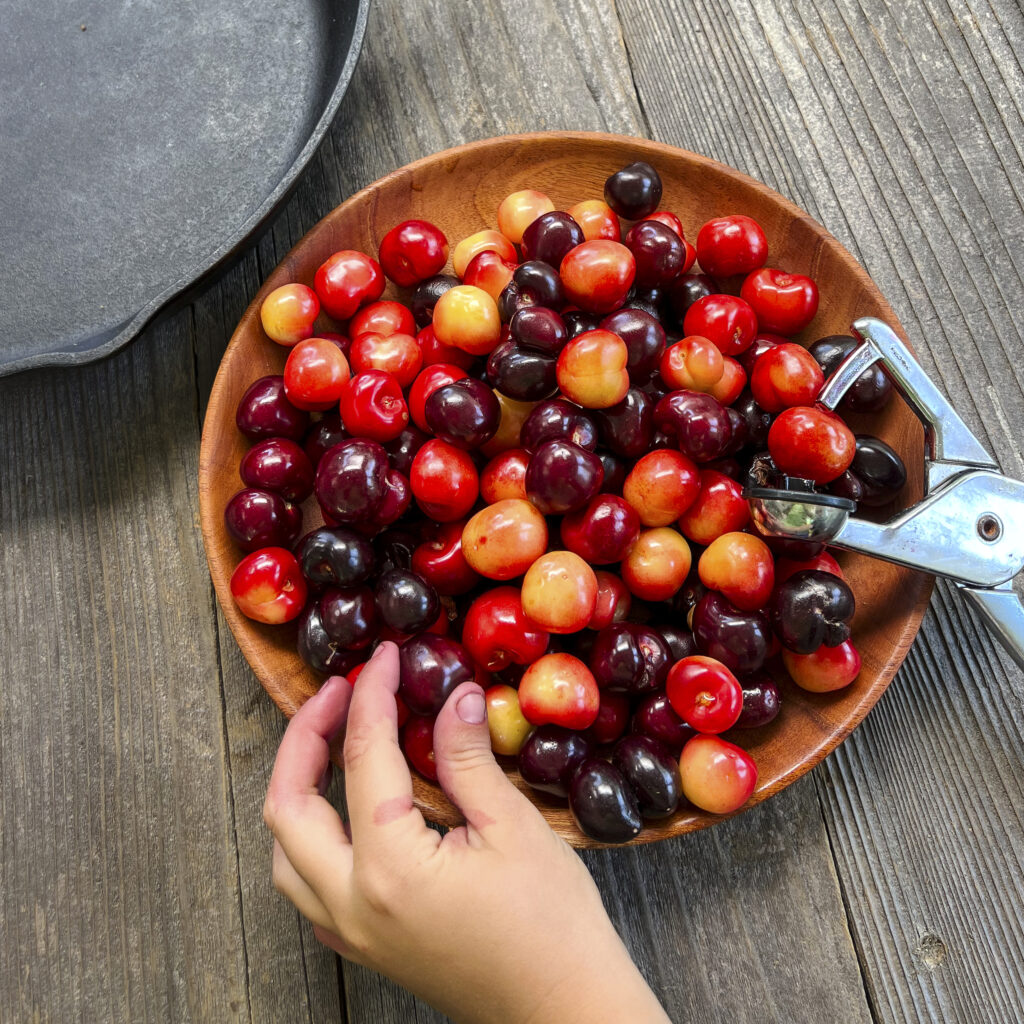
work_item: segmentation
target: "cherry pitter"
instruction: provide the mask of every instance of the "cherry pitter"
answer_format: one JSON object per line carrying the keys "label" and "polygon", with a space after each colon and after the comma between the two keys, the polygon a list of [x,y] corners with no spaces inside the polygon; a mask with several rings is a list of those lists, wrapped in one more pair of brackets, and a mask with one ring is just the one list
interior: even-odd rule
{"label": "cherry pitter", "polygon": [[859,343],[842,361],[820,391],[817,402],[833,411],[860,375],[878,362],[925,427],[925,497],[882,524],[855,517],[856,503],[848,498],[816,492],[812,481],[783,475],[767,455],[754,460],[744,492],[757,528],[765,534],[831,545],[951,579],[1019,665],[1024,669],[1024,608],[1011,581],[1024,567],[1024,483],[1005,475],[891,328],[876,318],[861,318],[851,328]]}

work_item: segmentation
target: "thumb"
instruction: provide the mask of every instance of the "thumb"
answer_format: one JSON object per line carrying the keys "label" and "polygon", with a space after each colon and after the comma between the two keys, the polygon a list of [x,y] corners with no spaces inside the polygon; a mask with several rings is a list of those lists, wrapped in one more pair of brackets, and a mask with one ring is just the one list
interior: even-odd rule
{"label": "thumb", "polygon": [[526,811],[534,809],[525,796],[516,789],[494,758],[487,721],[486,704],[482,688],[476,683],[468,680],[453,691],[437,717],[434,728],[434,753],[439,783],[450,800],[459,808],[469,825],[479,830],[498,823],[511,824]]}

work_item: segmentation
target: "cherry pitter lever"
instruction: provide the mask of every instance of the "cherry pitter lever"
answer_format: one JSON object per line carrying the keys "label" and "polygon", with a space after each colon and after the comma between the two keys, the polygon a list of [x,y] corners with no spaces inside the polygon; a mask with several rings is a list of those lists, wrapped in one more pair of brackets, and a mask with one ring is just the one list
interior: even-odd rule
{"label": "cherry pitter lever", "polygon": [[816,492],[811,481],[782,475],[767,455],[754,460],[744,493],[759,531],[778,537],[821,542],[951,579],[1020,667],[1024,668],[1024,606],[1013,588],[1013,579],[1024,567],[1024,482],[1003,475],[994,461],[891,328],[876,318],[859,318],[852,327],[859,342],[825,383],[817,399],[821,405],[833,411],[862,372],[878,362],[925,427],[925,497],[882,524],[855,517],[856,503],[850,499]]}

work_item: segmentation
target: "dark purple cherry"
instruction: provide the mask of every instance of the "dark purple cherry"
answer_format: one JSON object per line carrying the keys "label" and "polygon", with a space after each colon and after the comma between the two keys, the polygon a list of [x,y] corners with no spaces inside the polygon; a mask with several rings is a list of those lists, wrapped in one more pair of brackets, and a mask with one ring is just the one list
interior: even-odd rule
{"label": "dark purple cherry", "polygon": [[246,488],[236,493],[228,502],[224,515],[226,528],[238,546],[244,551],[251,552],[266,547],[282,547],[291,549],[301,532],[301,510],[299,510],[298,525],[293,510],[298,507],[289,504],[278,494],[260,489]]}
{"label": "dark purple cherry", "polygon": [[[847,391],[839,405],[839,410],[849,412],[878,412],[887,405],[892,395],[892,384],[880,364],[876,363],[861,374]],[[850,335],[832,335],[818,340],[809,347],[809,351],[821,367],[827,380],[842,361],[859,343]]]}
{"label": "dark purple cherry", "polygon": [[385,493],[376,515],[376,521],[373,525],[379,528],[390,525],[403,516],[410,506],[412,495],[411,487],[407,476],[396,470],[389,468],[386,475],[385,484]]}
{"label": "dark purple cherry", "polygon": [[521,347],[556,357],[569,339],[564,319],[556,312],[543,306],[529,306],[518,311],[509,323],[510,337]]}
{"label": "dark purple cherry", "polygon": [[427,398],[424,408],[424,415],[429,428],[438,438],[464,450],[476,449],[487,442],[496,433],[501,417],[501,408],[492,388],[482,381],[471,378],[465,378],[438,388]]}
{"label": "dark purple cherry", "polygon": [[682,793],[680,772],[678,758],[673,756],[672,751],[657,739],[646,735],[633,734],[622,737],[616,744],[612,753],[612,763],[623,775],[636,796],[641,814],[644,818],[657,819],[670,816],[678,807]]}
{"label": "dark purple cherry", "polygon": [[614,844],[627,842],[637,836],[643,827],[637,797],[620,770],[611,764],[599,758],[589,758],[578,767],[569,787],[569,807],[576,824],[585,835],[600,842]]}
{"label": "dark purple cherry", "polygon": [[319,600],[320,617],[326,634],[341,650],[361,650],[369,646],[375,637],[377,630],[373,591],[366,585],[342,588],[331,587],[324,591]]}
{"label": "dark purple cherry", "polygon": [[419,533],[401,526],[396,526],[383,531],[374,538],[373,544],[378,573],[385,573],[393,569],[411,570],[413,553],[422,541]]}
{"label": "dark purple cherry", "polygon": [[657,221],[639,221],[630,228],[625,237],[624,244],[633,254],[636,264],[636,274],[634,286],[640,290],[666,285],[678,275],[684,261],[685,251],[683,244],[676,232]]}
{"label": "dark purple cherry", "polygon": [[661,200],[663,187],[659,174],[654,167],[643,161],[637,161],[618,171],[606,180],[604,186],[604,201],[621,217],[631,220],[639,220],[654,212]]}
{"label": "dark purple cherry", "polygon": [[351,436],[344,427],[339,414],[335,413],[328,413],[311,426],[305,437],[304,448],[314,470],[318,467],[320,460],[327,451]]}
{"label": "dark purple cherry", "polygon": [[399,633],[410,634],[425,630],[437,620],[441,610],[440,600],[434,588],[413,571],[401,569],[391,569],[381,575],[376,585],[375,600],[377,611],[384,624]]}
{"label": "dark purple cherry", "polygon": [[342,527],[322,527],[306,535],[298,546],[297,555],[303,575],[313,587],[336,586],[347,587],[363,581],[371,575],[375,566],[374,552],[369,540],[356,532]]}
{"label": "dark purple cherry", "polygon": [[696,645],[691,630],[682,625],[663,624],[655,627],[669,647],[672,663],[697,653]]}
{"label": "dark purple cherry", "polygon": [[545,515],[562,514],[580,508],[599,492],[603,478],[603,467],[600,459],[593,453],[571,442],[558,440],[545,442],[533,454],[527,467],[525,486],[529,500]]}
{"label": "dark purple cherry", "polygon": [[536,401],[550,397],[558,390],[556,376],[556,357],[531,349],[522,347],[511,339],[500,343],[491,353],[486,364],[487,381],[498,391],[510,398],[521,401]]}
{"label": "dark purple cherry", "polygon": [[780,697],[777,685],[768,673],[762,671],[740,679],[743,696],[743,702],[741,714],[734,727],[739,728],[756,728],[769,724],[778,716],[780,709]]}
{"label": "dark purple cherry", "polygon": [[300,442],[310,426],[311,419],[310,414],[294,406],[286,397],[283,375],[270,375],[259,379],[249,386],[239,403],[236,413],[236,425],[245,436],[254,441],[268,438],[281,437]]}
{"label": "dark purple cherry", "polygon": [[861,502],[864,492],[864,488],[862,482],[849,468],[827,485],[828,493],[857,502]]}
{"label": "dark purple cherry", "polygon": [[738,609],[720,594],[710,591],[693,608],[692,624],[696,645],[699,652],[723,662],[735,675],[747,675],[760,669],[766,660],[771,644],[771,631],[767,617],[762,611],[745,611]]}
{"label": "dark purple cherry", "polygon": [[458,277],[445,274],[440,274],[420,282],[416,287],[410,305],[417,327],[422,328],[432,323],[434,307],[441,296],[453,287],[462,284]]}
{"label": "dark purple cherry", "polygon": [[474,678],[475,668],[469,652],[457,641],[434,634],[425,633],[405,641],[400,648],[400,683],[398,692],[413,714],[435,715],[440,711],[451,692],[463,682]]}
{"label": "dark purple cherry", "polygon": [[246,486],[275,492],[290,502],[302,502],[313,492],[314,470],[306,453],[297,442],[284,438],[270,438],[255,444],[242,459],[240,466],[240,475]]}
{"label": "dark purple cherry", "polygon": [[540,726],[531,733],[520,750],[518,757],[518,764],[521,777],[531,787],[563,798],[568,796],[570,782],[578,766],[592,754],[593,748],[591,743],[583,734],[550,724]]}
{"label": "dark purple cherry", "polygon": [[598,328],[602,319],[602,315],[587,312],[582,310],[572,310],[565,313],[563,317],[569,340],[584,332]]}
{"label": "dark purple cherry", "polygon": [[690,306],[700,299],[719,291],[717,284],[713,279],[706,275],[700,274],[685,274],[679,276],[667,286],[669,304],[676,320],[680,327]]}
{"label": "dark purple cherry", "polygon": [[336,674],[343,675],[366,658],[362,652],[342,650],[326,631],[322,621],[318,600],[309,605],[299,621],[297,640],[297,651],[304,662],[318,674],[326,676]]}
{"label": "dark purple cherry", "polygon": [[620,309],[606,316],[600,323],[600,328],[610,331],[622,338],[627,347],[627,369],[632,383],[639,385],[644,384],[657,374],[666,343],[665,331],[656,317],[638,308],[630,307]]}
{"label": "dark purple cherry", "polygon": [[649,396],[637,389],[631,388],[622,401],[610,407],[594,412],[601,443],[613,453],[626,458],[635,459],[649,452],[654,431],[653,418],[653,404]]}
{"label": "dark purple cherry", "polygon": [[582,230],[575,220],[567,213],[559,211],[550,211],[535,219],[524,231],[521,246],[524,261],[540,261],[546,263],[557,271],[564,257],[570,250],[584,241],[584,236]]}
{"label": "dark purple cherry", "polygon": [[660,635],[651,628],[633,623],[613,623],[598,631],[590,652],[589,665],[599,688],[635,694],[644,694],[664,686],[672,660],[668,645]]}
{"label": "dark purple cherry", "polygon": [[394,439],[385,445],[391,467],[408,477],[410,473],[412,463],[419,450],[427,441],[431,440],[431,435],[411,423]]}
{"label": "dark purple cherry", "polygon": [[907,477],[906,467],[901,458],[887,443],[872,435],[861,434],[856,436],[856,450],[850,470],[861,483],[862,493],[859,501],[864,505],[871,507],[883,506],[895,499],[905,484]]}
{"label": "dark purple cherry", "polygon": [[724,407],[713,396],[698,392],[680,390],[669,393],[657,403],[654,413],[655,426],[675,439],[680,451],[697,462],[709,462],[723,455],[728,448],[731,438],[731,421]]}
{"label": "dark purple cherry", "polygon": [[351,439],[334,446],[320,461],[316,475],[315,490],[318,502],[326,515],[340,524],[364,523],[372,520],[382,503],[387,491],[388,458],[385,449],[375,442],[364,439]]}
{"label": "dark purple cherry", "polygon": [[769,430],[773,419],[772,415],[761,408],[750,391],[746,388],[731,406],[734,411],[739,413],[745,421],[746,427],[746,434],[744,443],[749,443],[760,449],[765,447]]}
{"label": "dark purple cherry", "polygon": [[533,259],[521,263],[513,273],[513,280],[521,294],[529,297],[534,305],[555,309],[560,308],[565,302],[564,289],[560,278],[554,267],[541,260]]}
{"label": "dark purple cherry", "polygon": [[761,355],[778,344],[788,339],[775,335],[758,334],[751,345],[741,353],[734,357],[739,362],[749,378],[753,371],[754,364]]}
{"label": "dark purple cherry", "polygon": [[851,632],[850,624],[855,610],[855,602],[853,592],[845,581],[831,573],[819,570],[803,570],[794,574],[777,586],[771,601],[770,612],[772,627],[784,647],[798,654],[811,654],[821,646],[835,647],[849,639]]}
{"label": "dark purple cherry", "polygon": [[601,452],[598,456],[601,462],[604,474],[601,489],[601,493],[621,495],[622,490],[631,465],[623,459],[608,452]]}
{"label": "dark purple cherry", "polygon": [[696,734],[694,729],[687,724],[673,709],[664,691],[659,691],[644,697],[638,704],[634,712],[630,728],[633,733],[650,736],[666,745],[672,750],[678,753],[689,739]]}
{"label": "dark purple cherry", "polygon": [[543,444],[552,440],[568,441],[591,452],[597,447],[598,435],[596,425],[593,419],[579,407],[563,399],[551,399],[542,402],[533,409],[524,421],[520,433],[520,444],[529,452],[534,452]]}

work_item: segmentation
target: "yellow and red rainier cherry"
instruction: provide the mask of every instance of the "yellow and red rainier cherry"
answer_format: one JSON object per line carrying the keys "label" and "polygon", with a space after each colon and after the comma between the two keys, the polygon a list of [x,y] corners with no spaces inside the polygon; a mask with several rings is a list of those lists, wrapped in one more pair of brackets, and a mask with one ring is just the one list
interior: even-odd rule
{"label": "yellow and red rainier cherry", "polygon": [[661,358],[660,373],[663,380],[671,388],[707,392],[718,383],[724,372],[724,357],[718,348],[708,339],[698,335],[690,335],[666,348]]}
{"label": "yellow and red rainier cherry", "polygon": [[627,553],[621,564],[622,579],[633,595],[646,601],[664,601],[675,595],[682,585],[690,571],[692,556],[687,540],[671,527],[660,527],[642,531]]}
{"label": "yellow and red rainier cherry", "polygon": [[286,346],[291,346],[313,335],[313,324],[320,312],[320,302],[315,292],[305,285],[297,283],[283,285],[271,292],[263,302],[260,309],[261,322],[266,335],[277,343]]}
{"label": "yellow and red rainier cherry", "polygon": [[568,213],[581,229],[585,240],[590,241],[600,239],[620,241],[621,229],[617,214],[602,200],[593,199],[584,201],[569,208]]}
{"label": "yellow and red rainier cherry", "polygon": [[435,335],[442,344],[451,346],[475,355],[486,355],[497,346],[501,333],[501,321],[494,299],[483,289],[470,285],[458,285],[445,292],[435,304],[432,323]]}
{"label": "yellow and red rainier cherry", "polygon": [[665,527],[676,521],[696,500],[700,487],[699,471],[695,463],[680,452],[670,449],[660,449],[649,453],[638,460],[628,475],[623,486],[623,498],[636,510],[643,525],[649,527]]}
{"label": "yellow and red rainier cherry", "polygon": [[498,755],[513,756],[517,755],[535,726],[526,719],[521,710],[517,689],[505,684],[494,684],[485,691],[488,728],[490,733],[492,750]]}
{"label": "yellow and red rainier cherry", "polygon": [[774,584],[774,562],[772,554],[766,543],[758,538],[744,532],[731,532],[716,537],[701,555],[698,564],[698,572],[701,582],[710,589],[718,591],[739,609],[750,611],[764,607],[771,595]]}
{"label": "yellow and red rainier cherry", "polygon": [[627,366],[629,352],[625,343],[618,335],[606,330],[596,329],[582,333],[568,342],[559,354],[556,366],[556,375],[559,388],[564,395],[584,408],[601,409],[613,406],[625,398],[630,384]]}
{"label": "yellow and red rainier cherry", "polygon": [[687,741],[680,757],[680,771],[683,795],[695,806],[714,814],[729,814],[739,809],[752,795],[757,782],[757,769],[752,757],[741,748],[714,735],[698,735]]}
{"label": "yellow and red rainier cherry", "polygon": [[583,662],[571,655],[563,653],[546,654],[533,663],[522,676],[518,690],[519,702],[523,714],[532,725],[555,725],[574,730],[586,729],[597,719],[600,703],[600,692],[593,675]]}
{"label": "yellow and red rainier cherry", "polygon": [[463,532],[462,549],[467,562],[477,572],[490,579],[509,580],[523,574],[546,550],[548,541],[548,529],[543,515],[527,500],[508,498],[488,505],[469,519]]}
{"label": "yellow and red rainier cherry", "polygon": [[605,239],[596,239],[581,243],[570,250],[561,263],[560,274],[567,298],[584,310],[595,313],[610,313],[620,307],[634,281],[636,270],[635,258],[628,248],[619,242]]}
{"label": "yellow and red rainier cherry", "polygon": [[300,614],[306,601],[307,585],[295,556],[285,548],[267,547],[251,553],[240,562],[231,578],[230,587],[233,598],[240,609],[247,617],[266,624],[279,624],[290,621]]}
{"label": "yellow and red rainier cherry", "polygon": [[523,608],[529,618],[547,631],[560,634],[576,632],[586,627],[594,614],[598,591],[597,578],[592,568],[579,556],[569,551],[552,551],[537,558],[528,569],[523,580],[522,595]]}
{"label": "yellow and red rainier cherry", "polygon": [[497,222],[499,231],[512,243],[519,244],[522,240],[524,230],[538,217],[555,209],[554,202],[545,194],[532,188],[511,193],[502,200],[497,210]]}
{"label": "yellow and red rainier cherry", "polygon": [[514,264],[518,262],[515,246],[500,231],[486,229],[470,235],[460,241],[452,252],[452,260],[454,271],[457,277],[464,278],[468,266],[479,253],[486,251],[492,251],[505,260]]}
{"label": "yellow and red rainier cherry", "polygon": [[782,655],[786,669],[799,687],[812,692],[825,693],[844,688],[855,680],[861,670],[861,658],[852,641],[847,640],[834,647],[822,646],[812,653],[803,655],[784,649]]}

